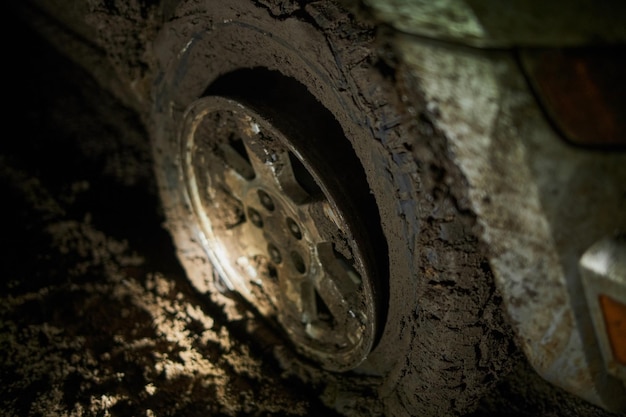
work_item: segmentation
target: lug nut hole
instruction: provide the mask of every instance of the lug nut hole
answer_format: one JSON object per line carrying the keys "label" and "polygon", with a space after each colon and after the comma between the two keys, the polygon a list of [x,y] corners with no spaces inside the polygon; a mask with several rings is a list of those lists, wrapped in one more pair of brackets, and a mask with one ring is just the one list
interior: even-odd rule
{"label": "lug nut hole", "polygon": [[292,251],[290,255],[291,260],[296,271],[302,274],[306,273],[306,268],[305,263],[302,257],[298,252]]}
{"label": "lug nut hole", "polygon": [[282,261],[282,257],[280,252],[278,248],[274,245],[270,243],[269,242],[267,249],[271,260],[276,264],[280,264]]}
{"label": "lug nut hole", "polygon": [[247,212],[248,216],[248,218],[256,227],[261,228],[263,227],[263,221],[261,216],[259,212],[252,208],[248,208]]}
{"label": "lug nut hole", "polygon": [[275,206],[273,201],[269,194],[264,191],[259,189],[257,192],[260,202],[263,206],[263,207],[269,211],[273,211],[275,210]]}
{"label": "lug nut hole", "polygon": [[297,224],[294,220],[288,217],[286,220],[287,221],[287,225],[291,234],[298,240],[302,239],[302,233],[299,226]]}

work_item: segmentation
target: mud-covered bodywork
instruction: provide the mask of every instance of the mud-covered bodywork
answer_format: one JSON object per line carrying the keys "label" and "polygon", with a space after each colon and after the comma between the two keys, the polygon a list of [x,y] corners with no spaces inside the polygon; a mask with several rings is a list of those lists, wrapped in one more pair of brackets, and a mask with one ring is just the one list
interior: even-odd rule
{"label": "mud-covered bodywork", "polygon": [[[545,379],[607,410],[618,411],[626,408],[624,382],[608,371],[604,358],[613,351],[598,341],[596,318],[598,305],[585,297],[596,293],[595,281],[583,282],[579,263],[586,251],[600,241],[616,241],[614,236],[626,233],[626,153],[619,149],[592,149],[572,145],[557,131],[539,103],[518,59],[526,48],[559,48],[623,43],[626,38],[623,4],[611,1],[611,6],[580,0],[575,5],[538,2],[464,1],[366,0],[343,2],[374,30],[381,49],[380,71],[402,88],[402,106],[424,126],[423,119],[443,138],[442,155],[454,170],[454,185],[459,191],[455,209],[476,221],[471,231],[450,226],[442,228],[442,240],[460,239],[463,234],[478,236],[516,342],[537,372]],[[160,29],[172,19],[181,3],[186,13],[193,14],[194,2],[170,1],[133,1],[129,2],[77,1],[70,6],[60,1],[35,0],[19,10],[55,44],[93,74],[95,78],[146,119],[147,124],[156,98],[154,88],[164,75],[161,63],[183,58],[188,47],[201,43],[202,34],[191,33],[192,41],[183,46],[163,39],[174,32]],[[278,20],[299,19],[340,34],[342,21],[333,21],[333,14],[302,2],[261,0],[250,2]],[[418,153],[425,149],[411,138],[402,138],[407,160],[393,161],[406,178],[416,178],[413,171],[429,158]],[[626,288],[618,282],[624,267],[618,267],[612,296],[620,303],[626,303]],[[420,204],[398,186],[397,200],[404,210],[413,204],[418,217]],[[191,22],[204,27],[228,26],[228,21],[214,22],[207,18],[207,22]],[[386,315],[389,320],[402,317],[393,301]],[[357,63],[360,51],[337,51],[337,56],[354,58]],[[415,293],[392,293],[391,297],[416,297]],[[396,121],[387,119],[380,123],[391,127]],[[444,263],[431,254],[433,264]],[[409,244],[422,241],[414,236]],[[427,276],[429,268],[419,272]]]}
{"label": "mud-covered bodywork", "polygon": [[397,44],[414,76],[419,78],[433,110],[441,116],[435,119],[450,139],[452,152],[470,184],[470,199],[482,226],[482,237],[490,247],[490,260],[497,283],[503,295],[511,323],[528,358],[543,377],[597,404],[616,409],[624,406],[623,383],[608,377],[597,346],[578,265],[581,256],[593,244],[626,228],[624,189],[626,182],[626,156],[624,152],[592,151],[571,146],[555,133],[537,106],[513,60],[504,53],[489,54],[440,52],[437,47],[421,44],[402,38]]}
{"label": "mud-covered bodywork", "polygon": [[[483,239],[489,244],[491,265],[519,343],[537,372],[551,382],[608,409],[623,410],[626,406],[624,382],[609,376],[603,357],[613,358],[606,341],[606,329],[592,326],[592,316],[600,324],[602,315],[595,297],[601,292],[582,280],[580,263],[584,253],[598,242],[605,241],[607,253],[623,251],[622,236],[626,230],[626,152],[607,147],[599,150],[573,146],[554,127],[553,120],[548,119],[529,85],[518,59],[536,48],[603,48],[614,45],[613,59],[624,67],[620,46],[626,38],[626,29],[621,23],[626,12],[622,3],[577,1],[564,6],[558,2],[518,1],[504,3],[491,1],[427,2],[409,0],[387,1],[365,0],[377,16],[402,33],[394,37],[396,49],[424,92],[438,124],[450,140],[450,149],[470,184],[470,199],[483,227]],[[612,282],[612,295],[624,306],[626,272],[621,264],[611,261],[616,278]],[[593,293],[590,309],[585,297]],[[448,41],[454,45],[443,46],[439,40]]]}
{"label": "mud-covered bodywork", "polygon": [[496,0],[441,0],[437,1],[419,0],[362,0],[377,17],[400,32],[448,42],[482,48],[504,48],[550,46],[557,47],[610,44],[626,40],[626,30],[623,24],[626,7],[623,3],[615,1],[595,2],[586,0],[558,1],[524,0],[514,0],[503,2]]}

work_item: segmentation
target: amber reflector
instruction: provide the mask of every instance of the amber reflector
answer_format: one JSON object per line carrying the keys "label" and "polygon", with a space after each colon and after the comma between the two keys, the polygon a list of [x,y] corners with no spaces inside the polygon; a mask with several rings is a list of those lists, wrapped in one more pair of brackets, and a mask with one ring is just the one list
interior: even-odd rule
{"label": "amber reflector", "polygon": [[605,295],[600,295],[599,300],[600,306],[603,314],[608,337],[615,360],[622,365],[626,366],[626,305]]}
{"label": "amber reflector", "polygon": [[548,49],[544,50],[523,50],[520,55],[526,72],[544,108],[551,120],[567,139],[575,144],[605,147],[626,147],[626,47],[602,47],[597,48]]}

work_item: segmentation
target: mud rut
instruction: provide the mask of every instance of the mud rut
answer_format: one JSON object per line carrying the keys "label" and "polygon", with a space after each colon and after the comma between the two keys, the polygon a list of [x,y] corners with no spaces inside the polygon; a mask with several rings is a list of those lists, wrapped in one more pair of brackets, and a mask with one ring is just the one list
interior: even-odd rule
{"label": "mud rut", "polygon": [[[172,244],[163,227],[154,185],[147,137],[136,116],[96,86],[90,78],[28,32],[17,32],[22,41],[19,48],[28,55],[10,65],[6,101],[11,108],[0,151],[0,185],[2,210],[0,304],[0,416],[102,416],[339,415],[326,405],[329,395],[283,372],[268,347],[281,342],[272,331],[253,325],[250,315],[240,308],[240,320],[228,322],[222,311],[193,292],[176,260]],[[544,384],[522,364],[473,415],[537,415],[607,415],[579,402],[563,407],[567,395]],[[340,398],[336,401],[359,403],[360,398]],[[376,409],[363,410],[362,415],[376,415]]]}

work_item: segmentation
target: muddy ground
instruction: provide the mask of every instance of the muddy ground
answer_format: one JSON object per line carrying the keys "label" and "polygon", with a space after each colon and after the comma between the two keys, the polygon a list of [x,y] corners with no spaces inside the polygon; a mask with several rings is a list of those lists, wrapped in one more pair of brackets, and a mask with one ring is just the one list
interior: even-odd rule
{"label": "muddy ground", "polygon": [[[5,133],[0,148],[0,186],[2,211],[0,303],[0,416],[288,416],[339,415],[326,405],[329,395],[283,371],[268,347],[281,341],[270,330],[260,333],[250,326],[250,316],[242,311],[241,320],[228,321],[220,308],[193,292],[176,258],[174,247],[164,228],[152,172],[148,138],[137,116],[104,92],[89,77],[25,29],[18,33],[20,57],[5,67],[11,73],[5,77]],[[540,381],[522,361],[517,370],[504,380],[472,416],[608,416],[604,412],[580,402]],[[357,403],[365,398],[341,398],[343,402]],[[376,415],[376,409],[363,410],[362,415]]]}

